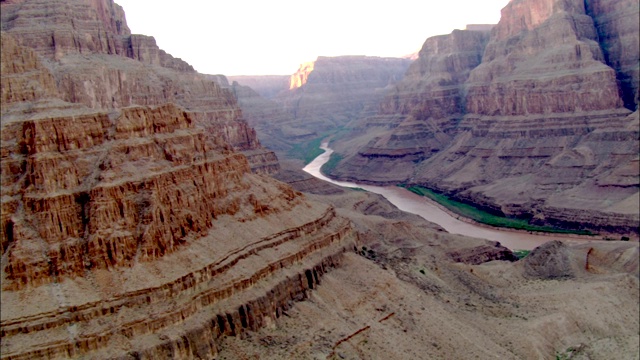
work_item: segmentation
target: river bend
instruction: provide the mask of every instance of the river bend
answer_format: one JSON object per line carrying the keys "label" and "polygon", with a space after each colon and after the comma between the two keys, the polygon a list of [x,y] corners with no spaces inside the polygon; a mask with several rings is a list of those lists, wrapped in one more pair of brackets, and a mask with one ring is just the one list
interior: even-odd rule
{"label": "river bend", "polygon": [[319,179],[344,187],[358,187],[383,196],[401,210],[419,215],[425,219],[439,225],[449,232],[452,233],[498,241],[505,246],[513,250],[530,250],[548,241],[555,240],[581,242],[590,241],[560,234],[538,234],[509,230],[501,230],[467,221],[462,221],[456,215],[451,215],[437,206],[433,201],[427,198],[413,193],[403,188],[395,186],[374,186],[334,180],[327,177],[320,172],[320,167],[328,161],[333,150],[329,148],[327,143],[322,143],[321,148],[326,151],[317,157],[313,161],[303,168],[304,171]]}

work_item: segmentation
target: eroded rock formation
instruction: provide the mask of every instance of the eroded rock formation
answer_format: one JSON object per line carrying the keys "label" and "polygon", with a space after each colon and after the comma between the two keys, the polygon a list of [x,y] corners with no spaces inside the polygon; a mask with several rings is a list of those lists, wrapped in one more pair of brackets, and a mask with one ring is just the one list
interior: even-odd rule
{"label": "eroded rock formation", "polygon": [[353,358],[417,359],[440,358],[518,359],[567,357],[604,358],[633,358],[638,352],[638,330],[640,326],[638,300],[638,243],[618,241],[574,241],[562,243],[552,242],[535,250],[522,260],[512,262],[514,254],[495,243],[447,233],[416,216],[402,212],[375,194],[334,186],[307,176],[280,172],[281,176],[296,188],[313,192],[307,196],[332,203],[340,214],[350,217],[360,233],[358,252],[345,254],[341,266],[323,277],[321,286],[311,294],[311,300],[289,309],[275,327],[263,327],[245,338],[223,337],[220,358],[258,357],[262,359]]}
{"label": "eroded rock formation", "polygon": [[637,236],[639,220],[638,132],[637,91],[632,83],[637,85],[638,43],[637,1],[549,1],[512,1],[503,9],[500,22],[488,33],[467,30],[428,39],[406,77],[382,101],[377,115],[358,121],[352,128],[367,129],[364,133],[354,133],[343,142],[333,145],[346,159],[332,173],[345,179],[383,183],[408,183],[421,184],[498,214],[528,218],[535,223]]}
{"label": "eroded rock formation", "polygon": [[[283,83],[280,77],[242,77],[234,78],[237,83],[234,88],[248,120],[263,136],[271,147],[282,151],[291,149],[292,145],[312,140],[328,132],[336,131],[350,120],[373,112],[372,108],[388,88],[402,78],[411,60],[399,58],[387,58],[360,56],[321,57],[312,62],[301,64],[297,72],[290,76],[287,83]],[[243,86],[253,86],[261,96]]]}
{"label": "eroded rock formation", "polygon": [[301,65],[300,70],[291,77],[290,86],[290,91],[281,93],[279,100],[284,106],[300,123],[321,123],[325,126],[315,126],[319,131],[341,126],[345,124],[347,120],[361,115],[370,105],[375,103],[384,88],[393,84],[401,78],[407,68],[409,61],[405,59],[395,58],[385,58],[358,56],[344,56],[340,57],[320,57],[312,63]]}
{"label": "eroded rock formation", "polygon": [[0,233],[2,257],[1,359],[63,358],[212,358],[222,335],[235,335],[269,324],[319,284],[324,273],[339,265],[344,252],[353,250],[358,237],[348,220],[338,215],[332,206],[310,201],[303,194],[263,174],[275,172],[280,166],[274,153],[261,147],[254,130],[245,122],[232,92],[157,48],[154,38],[129,33],[122,9],[111,0],[43,1],[2,1],[2,141],[0,149],[2,206]]}
{"label": "eroded rock formation", "polygon": [[[154,37],[130,34],[122,8],[113,2],[101,0],[71,1],[33,1],[3,2],[2,21],[2,31],[12,36],[15,42],[31,49],[41,57],[41,62],[51,71],[63,100],[96,109],[107,109],[120,108],[132,105],[159,105],[172,102],[196,114],[195,120],[218,138],[222,136],[227,144],[237,151],[265,151],[265,158],[269,156],[258,140],[254,130],[248,126],[232,92],[220,86],[207,75],[197,74],[189,64],[158,49]],[[275,172],[278,168],[272,163],[252,163],[251,167],[260,172]]]}

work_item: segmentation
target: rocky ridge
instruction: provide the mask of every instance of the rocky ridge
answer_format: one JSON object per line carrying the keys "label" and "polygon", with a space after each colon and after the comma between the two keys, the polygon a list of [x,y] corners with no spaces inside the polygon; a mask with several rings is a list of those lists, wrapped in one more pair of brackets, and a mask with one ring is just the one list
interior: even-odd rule
{"label": "rocky ridge", "polygon": [[[196,73],[189,64],[166,53],[158,48],[153,37],[130,33],[122,8],[115,3],[102,1],[84,1],[68,2],[59,0],[52,1],[3,2],[2,31],[11,36],[18,45],[24,45],[39,55],[44,67],[48,68],[55,79],[62,100],[96,109],[114,109],[134,105],[159,105],[172,102],[196,114],[196,121],[208,131],[217,133],[215,138],[222,137],[234,150],[256,152],[261,149],[267,162],[250,163],[255,171],[266,173],[278,171],[275,155],[262,147],[254,131],[242,117],[242,112],[232,92],[219,86],[206,75]],[[253,156],[249,158],[260,161],[260,157]]]}
{"label": "rocky ridge", "polygon": [[344,125],[348,119],[362,115],[381,96],[383,89],[401,79],[410,62],[406,59],[357,56],[342,56],[340,57],[319,57],[312,63],[302,64],[300,68],[291,78],[289,91],[280,93],[277,101],[283,104],[285,110],[291,113],[298,122],[307,123],[319,132],[329,130]]}
{"label": "rocky ridge", "polygon": [[261,147],[254,131],[246,122],[232,92],[157,48],[152,37],[130,35],[122,9],[111,0],[37,1],[2,1],[2,142],[0,147],[2,206],[0,233],[2,257],[1,359],[62,358],[191,358],[216,356],[222,335],[236,335],[273,323],[293,302],[305,299],[324,274],[340,264],[345,251],[353,251],[358,237],[350,222],[339,215],[331,205],[314,202],[291,187],[261,174],[274,172],[280,167],[273,153]]}
{"label": "rocky ridge", "polygon": [[243,339],[229,337],[223,338],[220,359],[228,359],[258,356],[265,359],[352,358],[387,358],[391,359],[424,358],[444,359],[453,358],[506,359],[572,357],[577,358],[633,358],[638,351],[638,243],[617,241],[551,242],[536,249],[523,259],[515,261],[512,253],[496,243],[450,234],[414,215],[403,213],[380,197],[366,192],[337,187],[291,169],[283,162],[283,169],[277,176],[299,190],[308,191],[310,197],[333,205],[340,214],[350,218],[360,234],[358,252],[344,255],[342,266],[324,276],[322,285],[303,302],[288,310],[275,326],[262,328]]}
{"label": "rocky ridge", "polygon": [[349,127],[363,129],[331,144],[345,159],[331,174],[343,179],[381,183],[407,183],[423,185],[481,207],[496,214],[528,218],[533,223],[638,236],[638,122],[637,91],[629,82],[638,75],[638,44],[637,2],[620,0],[580,2],[547,0],[542,2],[512,1],[503,9],[501,20],[489,33],[466,30],[428,39],[405,77],[381,102],[377,115],[357,120]]}

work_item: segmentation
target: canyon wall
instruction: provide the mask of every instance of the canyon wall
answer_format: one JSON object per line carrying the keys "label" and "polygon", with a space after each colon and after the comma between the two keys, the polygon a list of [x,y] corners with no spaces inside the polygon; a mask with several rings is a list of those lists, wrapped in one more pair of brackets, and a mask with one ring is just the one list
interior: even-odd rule
{"label": "canyon wall", "polygon": [[467,30],[428,39],[406,76],[381,102],[377,115],[356,120],[351,128],[360,128],[333,145],[344,159],[331,174],[344,179],[382,183],[407,183],[423,185],[481,207],[496,214],[528,218],[532,223],[638,236],[638,137],[637,87],[638,43],[637,1],[521,1],[510,2],[502,11],[501,21],[489,33]]}
{"label": "canyon wall", "polygon": [[[285,153],[295,145],[306,142],[336,131],[347,124],[350,120],[376,111],[372,107],[382,96],[385,90],[402,78],[410,63],[408,59],[355,56],[321,57],[312,62],[301,64],[297,72],[288,77],[286,84],[280,77],[234,77],[234,89],[243,108],[247,119],[261,134],[270,147]],[[254,89],[243,89],[246,85]]]}
{"label": "canyon wall", "polygon": [[280,94],[277,101],[284,105],[285,110],[290,112],[297,121],[303,123],[319,132],[325,131],[344,125],[348,120],[362,115],[382,94],[383,89],[401,79],[409,64],[409,60],[397,58],[384,58],[360,56],[342,56],[340,57],[320,57],[312,63],[302,64],[298,71],[291,76],[289,90]]}
{"label": "canyon wall", "polygon": [[343,252],[353,250],[359,237],[348,220],[338,215],[332,205],[314,202],[289,186],[265,175],[280,169],[274,153],[263,148],[252,129],[244,119],[233,92],[157,48],[153,37],[129,34],[123,10],[111,0],[27,1],[2,1],[1,83],[1,191],[0,242],[2,275],[0,334],[2,359],[58,358],[214,358],[222,335],[236,335],[268,325],[320,283],[323,274],[340,265]]}
{"label": "canyon wall", "polygon": [[289,85],[291,77],[290,75],[258,75],[254,76],[250,75],[244,75],[242,76],[228,76],[228,80],[233,83],[234,82],[249,87],[255,91],[261,96],[267,99],[272,99],[278,95],[281,92],[289,89]]}
{"label": "canyon wall", "polygon": [[[232,92],[218,85],[206,75],[196,73],[189,64],[159,49],[153,37],[130,33],[122,8],[113,2],[105,0],[68,1],[58,0],[54,1],[3,2],[2,31],[11,36],[18,44],[30,48],[41,57],[41,62],[52,72],[60,94],[60,98],[70,103],[81,104],[94,109],[112,109],[135,105],[159,105],[171,102],[197,114],[195,120],[208,131],[216,132],[215,139],[222,135],[227,145],[238,151],[264,151],[266,157],[275,157],[262,147],[253,129],[248,126]],[[272,173],[278,169],[275,164],[251,163],[252,168],[259,172]]]}

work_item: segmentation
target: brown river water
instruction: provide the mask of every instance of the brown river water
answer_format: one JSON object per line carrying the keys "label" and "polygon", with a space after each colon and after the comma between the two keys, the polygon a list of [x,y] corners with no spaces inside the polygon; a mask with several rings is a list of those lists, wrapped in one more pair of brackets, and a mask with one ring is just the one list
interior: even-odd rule
{"label": "brown river water", "polygon": [[447,212],[442,209],[430,199],[413,193],[403,188],[395,186],[374,186],[334,180],[327,177],[320,172],[320,167],[327,162],[333,151],[325,142],[321,147],[325,152],[317,157],[313,161],[303,168],[304,171],[319,179],[344,187],[357,187],[383,196],[401,210],[419,215],[425,219],[439,225],[452,234],[458,234],[496,241],[513,250],[530,250],[546,242],[553,240],[580,242],[597,241],[582,237],[569,235],[541,233],[530,233],[522,231],[504,230],[479,224]]}

